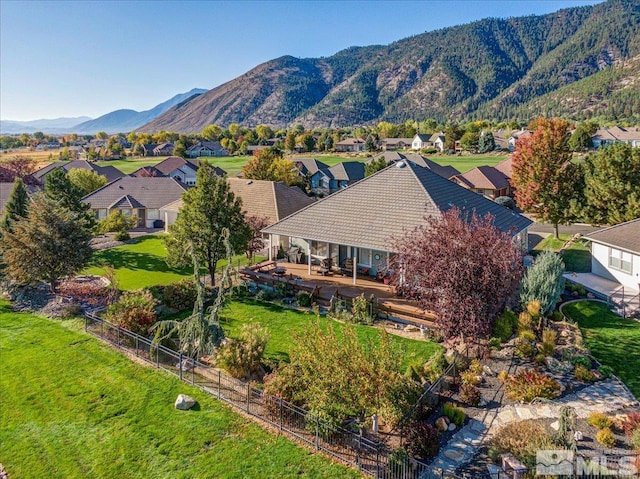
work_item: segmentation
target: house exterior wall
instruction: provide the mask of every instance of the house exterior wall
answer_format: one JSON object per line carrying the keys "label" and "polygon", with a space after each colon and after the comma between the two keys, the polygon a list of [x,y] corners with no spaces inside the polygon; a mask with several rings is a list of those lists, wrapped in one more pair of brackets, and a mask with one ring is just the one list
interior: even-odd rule
{"label": "house exterior wall", "polygon": [[634,254],[629,252],[625,252],[631,258],[631,273],[625,272],[610,266],[610,255],[612,248],[606,245],[592,242],[592,273],[607,279],[618,282],[623,286],[635,289],[639,289],[640,283],[640,255]]}
{"label": "house exterior wall", "polygon": [[168,175],[172,178],[177,178],[185,184],[192,186],[196,185],[196,173],[194,170],[185,167],[185,169],[177,169]]}

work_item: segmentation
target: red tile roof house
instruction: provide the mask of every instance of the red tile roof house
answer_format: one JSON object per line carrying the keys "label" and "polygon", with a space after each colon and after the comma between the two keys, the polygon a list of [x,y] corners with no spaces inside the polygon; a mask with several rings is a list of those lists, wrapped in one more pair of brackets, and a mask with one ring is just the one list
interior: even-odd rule
{"label": "red tile roof house", "polygon": [[484,197],[459,186],[429,169],[417,165],[409,161],[400,161],[287,217],[262,231],[271,236],[271,252],[278,241],[285,246],[298,246],[308,259],[308,270],[311,275],[311,265],[330,257],[333,264],[346,268],[349,262],[358,266],[350,269],[356,284],[358,270],[374,276],[386,267],[390,255],[394,254],[392,239],[424,223],[425,216],[438,216],[454,206],[467,213],[474,211],[481,217],[490,212],[494,217],[494,225],[501,230],[510,232],[524,250],[527,246],[527,230],[532,221]]}
{"label": "red tile roof house", "polygon": [[162,220],[160,216],[160,208],[167,204],[180,199],[188,187],[174,178],[166,177],[131,177],[127,176],[116,180],[82,198],[81,201],[88,204],[98,220],[105,218],[111,211],[120,210],[125,215],[138,217],[138,227],[150,228],[161,227]]}

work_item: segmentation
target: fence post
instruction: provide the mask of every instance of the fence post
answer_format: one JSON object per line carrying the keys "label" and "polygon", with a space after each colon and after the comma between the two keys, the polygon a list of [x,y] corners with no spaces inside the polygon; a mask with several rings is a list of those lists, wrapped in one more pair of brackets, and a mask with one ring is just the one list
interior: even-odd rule
{"label": "fence post", "polygon": [[280,430],[284,429],[283,428],[283,408],[282,403],[283,399],[281,398],[279,398],[279,408],[280,426]]}
{"label": "fence post", "polygon": [[192,385],[195,384],[195,371],[196,363],[195,358],[192,362],[192,379],[191,383]]}
{"label": "fence post", "polygon": [[116,343],[119,348],[120,346],[120,327],[118,324],[117,329],[117,343]]}
{"label": "fence post", "polygon": [[180,352],[179,357],[179,377],[182,382],[183,379],[183,354],[184,353]]}
{"label": "fence post", "polygon": [[156,347],[156,367],[159,368],[159,353],[160,347],[159,343]]}
{"label": "fence post", "polygon": [[219,369],[218,371],[218,398],[222,397],[221,396],[221,373]]}
{"label": "fence post", "polygon": [[100,325],[101,325],[100,336],[102,339],[104,336],[104,320],[101,320]]}
{"label": "fence post", "polygon": [[249,413],[250,409],[250,389],[251,387],[249,383],[247,383],[247,387],[246,392],[247,390],[246,407],[247,413]]}
{"label": "fence post", "polygon": [[136,349],[135,354],[137,358],[139,355],[139,337],[136,333],[135,338]]}
{"label": "fence post", "polygon": [[316,431],[315,440],[315,445],[317,450],[319,450],[319,418],[317,415],[315,418],[316,424],[315,433]]}

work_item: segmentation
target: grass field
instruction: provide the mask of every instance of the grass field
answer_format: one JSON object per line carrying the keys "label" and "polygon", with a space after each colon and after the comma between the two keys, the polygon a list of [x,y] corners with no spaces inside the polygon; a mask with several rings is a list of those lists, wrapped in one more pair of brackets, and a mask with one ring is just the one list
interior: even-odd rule
{"label": "grass field", "polygon": [[454,167],[462,173],[464,173],[477,166],[486,165],[493,166],[507,158],[509,155],[505,154],[495,155],[468,155],[464,156],[450,155],[428,155],[429,159],[433,160],[441,165],[450,165]]}
{"label": "grass field", "polygon": [[[587,244],[581,241],[576,241],[563,253],[562,257],[565,264],[566,271],[582,273],[591,271],[591,253]],[[551,234],[538,243],[531,252],[535,255],[547,250],[558,252],[567,241],[571,239],[571,235],[565,234],[560,234],[558,240]]]}
{"label": "grass field", "polygon": [[582,301],[569,304],[563,308],[564,315],[577,322],[582,332],[587,346],[593,355],[603,364],[609,366],[614,370],[616,375],[622,379],[636,396],[640,398],[640,322],[618,316],[611,312],[605,303],[591,301]]}
{"label": "grass field", "polygon": [[[110,249],[96,251],[93,256],[92,263],[83,273],[85,274],[104,275],[105,271],[101,265],[110,265],[114,267],[119,289],[124,290],[131,290],[159,284],[167,284],[193,275],[193,268],[176,269],[170,268],[164,260],[167,254],[162,235],[150,235],[141,237],[133,242]],[[238,255],[233,258],[234,265],[246,265],[246,256]],[[218,270],[225,266],[227,261],[223,260],[218,263]],[[254,260],[259,261],[261,257]]]}
{"label": "grass field", "polygon": [[[0,458],[11,479],[32,478],[143,478],[147,479],[220,477],[229,478],[277,477],[282,478],[325,478],[360,477],[357,473],[297,446],[282,436],[270,434],[202,391],[162,372],[136,364],[119,353],[82,332],[78,321],[59,322],[24,313],[12,313],[7,301],[0,301]],[[173,402],[179,393],[189,394],[199,402],[195,410],[181,411],[174,409]]]}

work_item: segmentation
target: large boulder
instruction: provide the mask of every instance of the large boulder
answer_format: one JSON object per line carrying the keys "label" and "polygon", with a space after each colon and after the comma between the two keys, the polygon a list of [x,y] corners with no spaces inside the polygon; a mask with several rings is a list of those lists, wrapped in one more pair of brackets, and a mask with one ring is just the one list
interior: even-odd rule
{"label": "large boulder", "polygon": [[174,408],[181,410],[188,410],[192,408],[196,403],[195,399],[187,395],[183,394],[179,394],[174,404]]}
{"label": "large boulder", "polygon": [[449,421],[447,417],[443,416],[440,416],[435,422],[435,424],[438,430],[443,432],[448,430],[449,425]]}

